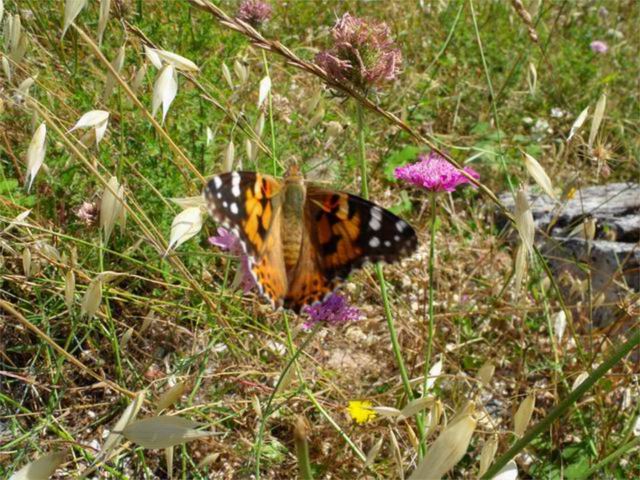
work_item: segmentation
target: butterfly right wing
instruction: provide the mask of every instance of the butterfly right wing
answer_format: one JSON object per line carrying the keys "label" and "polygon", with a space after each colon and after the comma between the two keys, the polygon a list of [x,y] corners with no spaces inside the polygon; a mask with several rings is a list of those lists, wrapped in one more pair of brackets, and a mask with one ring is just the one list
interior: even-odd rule
{"label": "butterfly right wing", "polygon": [[287,277],[283,259],[281,235],[281,202],[279,194],[282,188],[280,183],[273,177],[254,172],[229,172],[213,177],[205,187],[204,194],[211,216],[238,236],[250,261],[251,271],[261,292],[276,306],[281,304],[287,290]]}

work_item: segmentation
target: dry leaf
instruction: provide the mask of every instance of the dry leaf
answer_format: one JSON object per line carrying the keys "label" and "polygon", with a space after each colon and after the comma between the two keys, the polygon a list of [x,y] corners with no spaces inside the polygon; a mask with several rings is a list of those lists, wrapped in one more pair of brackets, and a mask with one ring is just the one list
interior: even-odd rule
{"label": "dry leaf", "polygon": [[589,374],[586,372],[582,372],[577,376],[572,385],[571,390],[572,391],[574,390],[588,378]]}
{"label": "dry leaf", "polygon": [[449,425],[438,437],[430,447],[420,463],[411,475],[409,480],[439,479],[452,469],[460,460],[465,455],[477,422],[472,415],[466,415],[454,423]]}
{"label": "dry leaf", "polygon": [[9,480],[44,480],[50,478],[58,467],[64,462],[67,455],[67,451],[56,451],[42,456],[26,465],[10,477]]}
{"label": "dry leaf", "polygon": [[103,282],[97,279],[93,279],[90,283],[86,291],[81,304],[81,314],[92,318],[97,312],[102,299],[102,292]]}
{"label": "dry leaf", "polygon": [[597,103],[595,108],[594,113],[592,120],[588,143],[589,149],[593,146],[603,118],[606,106],[606,95],[607,94],[603,93]]}
{"label": "dry leaf", "polygon": [[524,434],[531,419],[535,406],[535,397],[532,393],[523,400],[518,409],[514,417],[514,431],[516,436],[520,437]]}
{"label": "dry leaf", "polygon": [[85,6],[88,0],[66,0],[65,5],[63,21],[63,25],[62,38],[64,37],[66,32],[69,27]]}
{"label": "dry leaf", "polygon": [[27,191],[30,191],[32,185],[36,175],[44,162],[45,153],[46,149],[45,145],[46,135],[46,125],[43,121],[35,132],[28,147],[27,154],[27,172],[25,182],[27,186]]}
{"label": "dry leaf", "polygon": [[257,106],[259,109],[268,97],[269,93],[271,89],[271,80],[269,76],[265,76],[260,82],[259,87],[259,94]]}
{"label": "dry leaf", "polygon": [[375,406],[370,408],[381,416],[387,418],[395,418],[401,415],[401,411],[393,407],[379,406]]}
{"label": "dry leaf", "polygon": [[176,248],[199,233],[202,227],[202,210],[198,207],[191,207],[184,210],[174,217],[171,228],[170,238],[166,254],[172,249]]}
{"label": "dry leaf", "polygon": [[169,199],[184,210],[188,208],[195,207],[203,207],[207,204],[202,195],[189,197],[171,198]]}
{"label": "dry leaf", "polygon": [[371,448],[367,454],[364,466],[367,467],[372,466],[382,446],[384,438],[382,436]]}
{"label": "dry leaf", "polygon": [[533,95],[535,94],[537,83],[537,71],[535,66],[533,63],[529,63],[528,74],[527,80],[528,82],[530,94]]}
{"label": "dry leaf", "polygon": [[31,274],[32,259],[32,255],[30,250],[27,246],[23,251],[22,256],[22,262],[23,270],[25,278],[29,278]]}
{"label": "dry leaf", "polygon": [[534,241],[535,237],[535,226],[532,211],[531,211],[525,191],[521,188],[516,192],[515,207],[515,215],[516,225],[522,241],[528,252],[528,253],[533,254]]}
{"label": "dry leaf", "polygon": [[587,106],[579,115],[573,123],[566,141],[572,140],[571,139],[577,131],[581,128],[585,121],[588,115],[589,107]]}
{"label": "dry leaf", "polygon": [[146,75],[147,69],[147,65],[145,62],[136,72],[133,80],[131,84],[131,90],[136,94],[141,87],[144,81]]}
{"label": "dry leaf", "polygon": [[123,224],[125,219],[124,200],[124,186],[120,185],[116,177],[111,177],[103,193],[101,202],[100,215],[100,225],[104,232],[105,244],[109,239],[111,234],[116,223]]}
{"label": "dry leaf", "polygon": [[136,396],[124,411],[118,421],[114,426],[104,443],[99,455],[101,458],[105,458],[111,450],[115,449],[122,440],[122,431],[128,424],[134,420],[143,404],[146,393],[146,390],[142,390],[136,394]]}
{"label": "dry leaf", "polygon": [[172,52],[164,50],[156,49],[151,49],[163,63],[171,65],[176,69],[181,71],[190,72],[198,72],[199,68],[194,62],[184,57]]}
{"label": "dry leaf", "polygon": [[123,429],[122,434],[129,440],[145,448],[152,449],[168,448],[189,441],[214,435],[214,432],[197,430],[196,428],[202,426],[182,417],[174,416],[157,416],[132,422]]}
{"label": "dry leaf", "polygon": [[173,479],[173,468],[174,448],[170,447],[165,449],[166,468],[169,480]]}
{"label": "dry leaf", "polygon": [[158,76],[154,86],[152,100],[152,115],[155,116],[160,106],[162,105],[162,123],[163,125],[169,108],[177,94],[178,84],[175,69],[173,65],[170,64],[163,67]]}
{"label": "dry leaf", "polygon": [[71,308],[74,302],[75,286],[75,275],[74,271],[70,269],[67,272],[65,276],[65,303],[69,309]]}
{"label": "dry leaf", "polygon": [[171,406],[180,400],[186,389],[188,385],[188,381],[178,383],[164,392],[158,399],[156,403],[156,413],[157,413]]}
{"label": "dry leaf", "polygon": [[412,417],[412,416],[426,408],[433,406],[435,401],[435,397],[429,396],[417,398],[407,403],[404,408],[400,411],[400,415],[398,420],[401,420]]}
{"label": "dry leaf", "polygon": [[7,80],[7,83],[11,84],[12,82],[12,78],[11,67],[9,62],[5,55],[2,58],[2,64],[3,72]]}
{"label": "dry leaf", "polygon": [[97,146],[105,135],[108,124],[109,116],[109,112],[102,110],[93,110],[83,114],[73,127],[67,132],[69,133],[74,131],[77,129],[94,129],[95,133],[96,145]]}
{"label": "dry leaf", "polygon": [[[122,45],[118,51],[116,56],[110,64],[119,75],[124,65],[125,57],[125,45]],[[107,77],[103,94],[103,100],[106,101],[110,96],[117,82],[116,76],[112,74],[110,69],[107,74]]]}
{"label": "dry leaf", "polygon": [[525,165],[529,173],[537,184],[541,187],[546,194],[553,199],[557,199],[553,189],[551,181],[544,169],[536,159],[527,153],[524,153],[525,159]]}
{"label": "dry leaf", "polygon": [[163,64],[158,54],[156,49],[151,48],[145,45],[144,47],[145,55],[147,59],[156,69],[160,70],[163,68]]}
{"label": "dry leaf", "polygon": [[230,172],[232,170],[235,157],[235,146],[233,140],[230,140],[225,150],[222,167],[222,173]]}
{"label": "dry leaf", "polygon": [[478,371],[477,376],[483,386],[487,386],[490,382],[494,374],[495,370],[495,365],[488,361],[482,365]]}
{"label": "dry leaf", "polygon": [[431,368],[429,371],[426,382],[426,389],[425,393],[432,389],[438,377],[442,374],[443,368],[443,364],[442,360],[438,360]]}
{"label": "dry leaf", "polygon": [[244,84],[248,79],[249,74],[247,66],[243,63],[238,60],[237,59],[234,63],[234,71],[236,74],[240,82],[240,84]]}
{"label": "dry leaf", "polygon": [[234,89],[234,86],[232,78],[231,73],[227,65],[223,62],[222,65],[222,70],[223,76],[231,89]]}
{"label": "dry leaf", "polygon": [[553,316],[553,326],[556,338],[559,344],[562,340],[566,327],[566,316],[565,311],[561,310]]}
{"label": "dry leaf", "polygon": [[481,451],[480,458],[480,464],[479,468],[478,477],[481,477],[487,471],[489,467],[492,463],[496,453],[498,446],[498,442],[497,437],[493,436],[485,442]]}
{"label": "dry leaf", "polygon": [[100,3],[99,17],[97,35],[98,45],[101,46],[103,38],[104,33],[108,22],[109,16],[110,6],[111,0],[101,0]]}

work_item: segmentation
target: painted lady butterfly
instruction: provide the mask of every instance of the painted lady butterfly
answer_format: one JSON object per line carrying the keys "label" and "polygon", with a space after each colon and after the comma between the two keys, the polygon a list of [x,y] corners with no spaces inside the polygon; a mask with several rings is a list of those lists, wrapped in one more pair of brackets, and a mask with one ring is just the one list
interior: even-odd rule
{"label": "painted lady butterfly", "polygon": [[275,308],[282,306],[298,312],[305,306],[322,300],[355,268],[361,267],[365,262],[384,261],[390,263],[412,253],[417,247],[416,233],[410,225],[390,212],[366,200],[351,194],[328,190],[306,183],[296,167],[292,167],[282,181],[256,172],[231,172],[212,177],[204,191],[210,214],[217,221],[230,228],[240,239],[244,249],[250,260],[251,270],[261,293],[269,299]]}

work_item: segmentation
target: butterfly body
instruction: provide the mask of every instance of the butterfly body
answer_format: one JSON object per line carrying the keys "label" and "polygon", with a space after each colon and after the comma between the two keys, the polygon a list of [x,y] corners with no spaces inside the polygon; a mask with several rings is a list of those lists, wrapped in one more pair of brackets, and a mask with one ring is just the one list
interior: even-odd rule
{"label": "butterfly body", "polygon": [[204,192],[209,211],[215,219],[231,229],[240,239],[250,261],[251,271],[261,293],[269,299],[274,307],[284,306],[298,312],[305,306],[323,300],[351,271],[369,261],[384,261],[391,263],[413,252],[417,245],[417,237],[410,225],[390,212],[366,200],[351,194],[329,190],[307,183],[297,169],[292,168],[283,181],[255,172],[232,172],[215,176],[207,185]]}

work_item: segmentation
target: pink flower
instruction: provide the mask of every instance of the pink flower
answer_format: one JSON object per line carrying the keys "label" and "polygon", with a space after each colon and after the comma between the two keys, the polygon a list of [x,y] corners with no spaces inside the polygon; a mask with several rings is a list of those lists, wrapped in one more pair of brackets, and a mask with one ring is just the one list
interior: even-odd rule
{"label": "pink flower", "polygon": [[598,40],[591,42],[590,45],[591,50],[595,53],[602,54],[607,53],[608,49],[608,44],[603,41]]}
{"label": "pink flower", "polygon": [[335,293],[331,293],[325,300],[318,304],[305,307],[302,311],[310,316],[303,325],[303,328],[308,329],[319,323],[324,323],[331,326],[339,325],[351,321],[358,320],[361,316],[361,312],[355,307],[349,305],[344,297]]}
{"label": "pink flower", "polygon": [[85,201],[77,211],[76,214],[79,220],[89,226],[93,225],[98,218],[99,210],[95,202],[87,202]]}
{"label": "pink flower", "polygon": [[[400,167],[395,169],[395,177],[431,191],[442,191],[453,192],[460,184],[470,183],[470,181],[452,165],[439,155],[433,152],[428,155],[422,154],[418,156],[418,162]],[[465,167],[464,171],[477,180],[480,176],[472,167]]]}
{"label": "pink flower", "polygon": [[346,12],[336,23],[331,32],[333,40],[333,47],[329,50],[319,53],[316,57],[315,62],[326,71],[328,75],[336,80],[349,82],[358,88],[364,90],[371,86],[381,84],[386,81],[394,80],[399,72],[402,59],[401,52],[394,47],[394,42],[390,35],[390,29],[384,22],[374,23],[355,17]]}
{"label": "pink flower", "polygon": [[269,19],[272,14],[272,6],[259,0],[244,0],[240,5],[235,17],[251,25],[256,28]]}
{"label": "pink flower", "polygon": [[229,252],[231,254],[240,258],[240,285],[244,293],[250,292],[256,284],[253,276],[251,272],[251,267],[249,258],[246,254],[238,237],[233,233],[223,227],[219,227],[217,231],[218,235],[209,238],[209,243]]}

